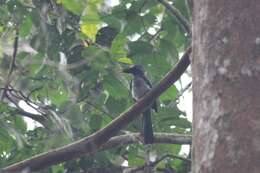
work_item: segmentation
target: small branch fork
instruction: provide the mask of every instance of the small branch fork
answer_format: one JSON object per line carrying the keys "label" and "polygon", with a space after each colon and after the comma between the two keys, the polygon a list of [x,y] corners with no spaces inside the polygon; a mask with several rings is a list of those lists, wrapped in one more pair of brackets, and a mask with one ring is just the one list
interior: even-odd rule
{"label": "small branch fork", "polygon": [[[15,105],[15,108],[9,113],[14,114],[18,114],[25,117],[28,117],[38,122],[44,126],[45,126],[46,122],[45,122],[47,117],[45,117],[45,112],[41,111],[40,106],[35,103],[31,100],[30,101],[29,97],[22,93],[23,92],[15,89],[14,89],[12,85],[10,83],[8,88],[0,88],[0,92],[1,90],[5,90],[5,98],[11,103]],[[20,107],[19,102],[19,101],[24,100],[26,104],[36,111],[40,113],[37,114],[31,113],[26,111],[22,108]]]}
{"label": "small branch fork", "polygon": [[4,87],[0,89],[2,92],[0,100],[2,101],[6,98],[9,102],[13,103],[16,107],[16,109],[11,113],[18,114],[19,114],[23,116],[28,117],[42,124],[44,124],[44,119],[45,119],[42,115],[38,115],[30,113],[25,111],[19,106],[19,102],[20,100],[24,100],[27,104],[37,111],[40,112],[40,111],[32,105],[36,105],[29,99],[29,95],[27,98],[21,91],[14,89],[15,88],[11,85],[12,79],[12,75],[14,71],[16,64],[16,59],[18,50],[19,36],[19,27],[20,26],[16,25],[15,30],[15,36],[13,45],[13,49],[12,60],[10,64],[9,69]]}

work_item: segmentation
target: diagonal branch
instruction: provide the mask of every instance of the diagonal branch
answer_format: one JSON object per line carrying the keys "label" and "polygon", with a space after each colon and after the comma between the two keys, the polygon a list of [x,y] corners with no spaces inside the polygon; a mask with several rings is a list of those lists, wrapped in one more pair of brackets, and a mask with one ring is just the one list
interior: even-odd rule
{"label": "diagonal branch", "polygon": [[45,127],[47,128],[46,121],[46,117],[43,117],[45,116],[38,114],[40,115],[30,113],[25,111],[21,109],[16,109],[18,110],[15,110],[11,113],[16,114],[18,114],[24,117],[26,117],[30,118],[35,121],[36,121],[41,124]]}
{"label": "diagonal branch", "polygon": [[158,2],[162,4],[177,20],[181,25],[181,26],[188,35],[191,36],[191,28],[189,23],[187,19],[181,14],[179,10],[170,4],[165,0],[158,0]]}
{"label": "diagonal branch", "polygon": [[11,172],[20,172],[26,170],[35,171],[46,167],[52,165],[59,163],[76,158],[88,153],[92,153],[97,151],[103,145],[112,137],[133,120],[139,116],[143,111],[153,103],[153,101],[169,88],[174,82],[176,82],[185,71],[190,63],[189,56],[191,52],[191,46],[186,51],[183,56],[173,69],[168,73],[165,76],[159,83],[156,87],[155,87],[141,99],[106,126],[93,134],[80,140],[63,147],[54,150],[50,153],[43,153],[35,156],[29,159],[14,164],[3,169],[4,171]]}

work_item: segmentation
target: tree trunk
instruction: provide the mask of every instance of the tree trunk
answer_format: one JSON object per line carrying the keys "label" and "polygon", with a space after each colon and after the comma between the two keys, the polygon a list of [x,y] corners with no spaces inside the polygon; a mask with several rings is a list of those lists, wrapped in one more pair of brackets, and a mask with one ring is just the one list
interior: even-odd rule
{"label": "tree trunk", "polygon": [[193,82],[194,113],[193,124],[193,173],[260,173],[260,15],[260,0],[194,0],[193,17],[193,51],[192,60]]}

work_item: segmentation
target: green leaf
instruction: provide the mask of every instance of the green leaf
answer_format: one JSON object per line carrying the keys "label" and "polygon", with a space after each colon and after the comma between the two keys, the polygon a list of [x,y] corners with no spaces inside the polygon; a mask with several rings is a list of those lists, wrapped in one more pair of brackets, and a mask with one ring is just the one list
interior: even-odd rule
{"label": "green leaf", "polygon": [[[106,106],[111,114],[115,116],[116,116],[120,113],[122,112],[127,108],[128,104],[127,105],[128,101],[127,103],[128,100],[125,99],[125,97],[121,99],[118,99],[113,96],[109,97],[106,103]],[[129,100],[131,99],[129,98],[128,98]]]}
{"label": "green leaf", "polygon": [[165,39],[171,40],[173,39],[180,28],[180,26],[179,26],[177,21],[175,21],[177,20],[171,17],[173,16],[169,15],[165,15],[164,18],[164,20],[162,22],[162,28],[164,28],[164,32],[166,32],[165,35],[166,33]]}
{"label": "green leaf", "polygon": [[183,16],[184,14],[184,16],[188,21],[190,17],[189,18],[188,7],[186,6],[186,2],[182,0],[175,0],[174,2],[174,6],[180,11]]}
{"label": "green leaf", "polygon": [[80,129],[86,131],[87,131],[89,127],[90,126],[86,125],[87,121],[86,119],[86,115],[82,113],[80,107],[81,107],[80,104],[72,104],[71,102],[67,101],[60,106],[60,114],[61,112],[63,116],[69,120],[69,124],[74,128]]}
{"label": "green leaf", "polygon": [[117,59],[119,58],[126,57],[127,53],[126,49],[125,48],[125,47],[127,40],[126,36],[122,34],[118,34],[113,41],[112,44],[110,52],[112,56],[113,59]]}
{"label": "green leaf", "polygon": [[4,27],[0,25],[0,34],[2,34],[4,30]]}
{"label": "green leaf", "polygon": [[141,64],[146,65],[146,69],[147,73],[153,82],[158,81],[163,77],[161,76],[165,75],[172,67],[172,65],[168,62],[166,57],[161,55],[159,51],[155,51],[150,53],[148,53],[134,59],[138,64]]}
{"label": "green leaf", "polygon": [[101,128],[102,124],[102,117],[100,115],[94,114],[95,115],[91,115],[89,123],[91,130],[94,132]]}
{"label": "green leaf", "polygon": [[144,30],[143,25],[141,18],[141,17],[136,10],[137,9],[131,9],[127,11],[126,20],[127,24],[125,28],[125,31],[124,32],[128,35],[132,35],[137,33],[141,33]]}
{"label": "green leaf", "polygon": [[68,100],[68,94],[66,90],[61,86],[56,89],[58,90],[49,90],[48,92],[52,102],[57,105],[59,105]]}
{"label": "green leaf", "polygon": [[95,41],[95,37],[98,31],[99,26],[101,23],[100,19],[96,5],[90,1],[89,1],[85,11],[86,12],[81,18],[81,23],[82,21],[81,27],[81,31],[85,34],[91,39],[94,41]]}
{"label": "green leaf", "polygon": [[[6,113],[10,111],[11,110],[9,105],[8,104],[4,102],[0,102],[0,111],[1,113]],[[0,114],[2,115],[4,114]]]}
{"label": "green leaf", "polygon": [[155,24],[157,20],[156,16],[154,14],[150,13],[147,14],[143,16],[144,25],[147,27],[149,27]]}
{"label": "green leaf", "polygon": [[78,15],[80,15],[83,11],[87,5],[87,2],[83,0],[57,0],[57,3],[60,4],[61,4],[70,11]]}
{"label": "green leaf", "polygon": [[126,7],[121,5],[117,5],[119,6],[115,6],[112,10],[111,14],[113,15],[110,15],[116,18],[118,19],[116,20],[121,20],[125,18],[126,16]]}
{"label": "green leaf", "polygon": [[0,127],[0,140],[1,138],[0,143],[0,153],[1,155],[3,151],[7,152],[7,153],[11,151],[9,150],[13,149],[11,148],[15,146],[15,140],[13,139],[5,128]]}
{"label": "green leaf", "polygon": [[129,58],[125,57],[124,58],[120,58],[116,61],[123,63],[128,64],[133,64],[132,60]]}
{"label": "green leaf", "polygon": [[178,154],[181,148],[181,145],[177,145],[163,144],[155,144],[154,147],[156,150],[157,152],[158,150],[158,154],[168,153],[169,154]]}
{"label": "green leaf", "polygon": [[[28,65],[28,68],[31,74],[38,74],[36,73],[40,72],[41,68],[42,68],[42,64],[44,60],[44,55],[42,53],[38,53],[34,55],[31,61],[32,63]],[[27,61],[26,57],[25,60],[26,61]]]}
{"label": "green leaf", "polygon": [[[89,65],[91,65],[93,71],[104,72],[106,67],[109,62],[110,59],[109,54],[102,49],[99,48],[95,46],[90,46],[86,48],[85,49],[82,53],[82,56],[85,58]],[[89,77],[92,78],[92,76]]]}
{"label": "green leaf", "polygon": [[167,91],[163,93],[160,97],[160,100],[163,102],[173,100],[175,99],[178,93],[178,91],[175,85],[171,86],[171,87],[167,89]]}
{"label": "green leaf", "polygon": [[189,119],[186,118],[180,118],[175,121],[175,122],[177,126],[177,127],[185,129],[190,128],[191,128],[191,122],[187,120]]}
{"label": "green leaf", "polygon": [[25,37],[30,34],[30,32],[32,25],[32,20],[30,15],[26,15],[25,18],[22,23],[20,27],[20,28],[19,32],[21,37]]}
{"label": "green leaf", "polygon": [[53,173],[63,173],[64,171],[64,166],[60,164],[58,165],[53,165],[51,168]]}
{"label": "green leaf", "polygon": [[127,87],[126,89],[121,83],[120,80],[117,79],[114,75],[115,74],[109,74],[104,77],[104,89],[108,91],[109,92],[109,96],[112,97],[113,97],[118,100],[119,99],[126,98],[124,97],[129,94],[128,93]]}
{"label": "green leaf", "polygon": [[[179,125],[180,122],[178,121],[182,121],[180,119],[180,115],[186,114],[182,112],[176,107],[172,108],[161,107],[158,112],[156,116],[154,116],[154,117],[156,121],[155,125],[162,131],[166,131],[168,132],[173,130],[175,130],[171,128],[172,126],[181,127],[183,128],[183,127]],[[185,129],[187,124],[186,123],[184,129]],[[180,125],[183,125],[185,123],[183,122],[182,122],[183,124]]]}
{"label": "green leaf", "polygon": [[135,42],[131,42],[128,44],[130,52],[129,51],[130,56],[148,56],[152,54],[153,47],[149,42],[141,41],[133,41]]}
{"label": "green leaf", "polygon": [[178,54],[178,52],[173,42],[165,39],[161,39],[160,42],[160,44],[159,49],[162,54],[162,56],[166,57],[168,62],[172,64],[173,65],[177,62]]}
{"label": "green leaf", "polygon": [[14,125],[17,130],[18,128],[20,132],[25,133],[27,129],[27,124],[22,117],[16,116],[14,118]]}
{"label": "green leaf", "polygon": [[180,169],[182,164],[183,164],[183,161],[179,159],[171,159],[171,161],[169,163],[175,168],[179,170]]}
{"label": "green leaf", "polygon": [[179,31],[176,35],[174,39],[174,40],[176,44],[175,44],[177,48],[183,50],[186,46],[187,45],[189,40],[188,39],[185,35],[184,36],[182,31]]}
{"label": "green leaf", "polygon": [[85,23],[81,25],[81,29],[82,33],[83,33],[93,40],[95,40],[95,36],[96,36],[98,30],[98,26],[95,24],[87,23]]}
{"label": "green leaf", "polygon": [[140,158],[141,157],[136,157],[139,153],[138,154],[137,148],[132,148],[132,146],[129,150],[128,155],[128,162],[129,166],[140,166],[145,164],[145,160]]}

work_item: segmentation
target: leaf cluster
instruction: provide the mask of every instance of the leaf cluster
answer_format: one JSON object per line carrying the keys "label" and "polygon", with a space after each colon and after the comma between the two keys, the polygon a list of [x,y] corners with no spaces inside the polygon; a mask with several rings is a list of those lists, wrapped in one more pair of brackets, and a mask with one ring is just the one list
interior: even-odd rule
{"label": "leaf cluster", "polygon": [[[103,127],[133,103],[129,95],[128,82],[131,77],[121,73],[121,69],[131,64],[142,64],[155,85],[171,68],[178,60],[180,53],[189,45],[189,39],[177,22],[156,0],[122,0],[115,6],[111,6],[104,0],[43,0],[9,0],[0,4],[0,34],[2,43],[0,47],[0,79],[1,93],[6,89],[9,96],[2,99],[0,103],[0,167],[4,167],[32,156],[69,143],[93,133]],[[146,155],[145,148],[141,143],[112,149],[54,166],[42,171],[51,173],[72,172],[122,172],[125,168],[121,165],[124,161],[128,162],[129,167],[135,167],[144,164]],[[188,133],[187,129],[191,129],[191,123],[185,118],[185,114],[176,107],[179,90],[174,85],[159,98],[159,112],[153,115],[154,128],[156,132],[167,132]],[[154,145],[151,150],[157,159],[167,153],[178,154],[181,149],[181,145]],[[15,62],[14,70],[10,77],[10,83],[6,86],[7,76],[13,57],[13,45],[15,28],[19,28],[19,37],[18,52]],[[164,160],[156,166],[160,168],[171,167],[180,172],[183,168],[184,162],[173,158]],[[188,8],[183,0],[176,0],[172,3],[185,17],[189,18]],[[140,126],[137,121],[129,125],[121,134],[140,131]],[[37,121],[29,121],[28,117],[33,118]]]}

